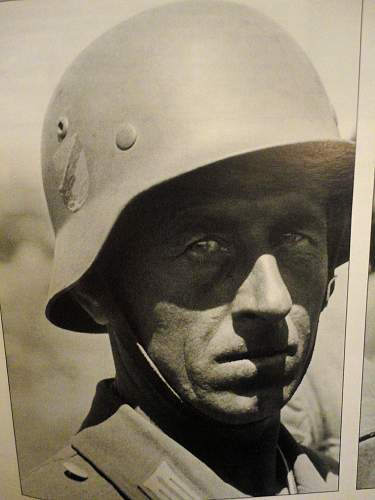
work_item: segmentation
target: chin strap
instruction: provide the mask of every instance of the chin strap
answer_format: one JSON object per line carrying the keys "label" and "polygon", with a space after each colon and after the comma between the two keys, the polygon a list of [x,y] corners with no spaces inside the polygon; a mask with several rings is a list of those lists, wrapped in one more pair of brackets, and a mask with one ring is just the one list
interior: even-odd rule
{"label": "chin strap", "polygon": [[281,458],[286,471],[287,486],[288,490],[288,494],[298,494],[298,490],[296,482],[293,471],[289,466],[285,456],[280,447],[278,446],[277,445],[277,449]]}
{"label": "chin strap", "polygon": [[135,342],[138,349],[141,353],[145,359],[145,360],[149,365],[154,372],[155,374],[163,383],[173,394],[176,398],[182,401],[180,397],[177,393],[172,387],[166,380],[163,376],[160,371],[152,360],[147,353],[143,347],[139,342]]}

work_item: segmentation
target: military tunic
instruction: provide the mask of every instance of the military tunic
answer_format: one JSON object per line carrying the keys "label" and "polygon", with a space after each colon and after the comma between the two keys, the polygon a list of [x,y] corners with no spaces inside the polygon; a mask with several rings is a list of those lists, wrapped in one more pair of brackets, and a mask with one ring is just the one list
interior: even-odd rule
{"label": "military tunic", "polygon": [[[103,381],[98,387],[96,401],[82,429],[71,441],[71,445],[59,453],[33,472],[23,484],[23,493],[38,498],[52,500],[84,500],[129,498],[136,500],[151,498],[157,500],[179,499],[186,500],[197,500],[205,498],[248,498],[249,496],[222,480],[213,470],[161,430],[141,412],[123,403],[108,419],[104,411],[113,412],[105,403],[111,400],[115,408],[119,402],[114,400],[110,391],[110,381]],[[285,428],[281,427],[279,445],[291,471],[292,470],[298,493],[330,491],[337,490],[337,477],[326,463],[309,450],[299,446]],[[95,415],[99,423],[92,425]],[[284,488],[280,493],[288,493],[288,489]]]}

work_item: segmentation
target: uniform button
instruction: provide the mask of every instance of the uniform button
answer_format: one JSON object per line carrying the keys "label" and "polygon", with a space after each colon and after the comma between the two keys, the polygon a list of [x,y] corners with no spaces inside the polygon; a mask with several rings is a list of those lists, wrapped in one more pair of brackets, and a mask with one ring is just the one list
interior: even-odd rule
{"label": "uniform button", "polygon": [[80,467],[70,462],[65,462],[64,461],[63,466],[65,470],[64,474],[70,479],[81,482],[84,481],[88,479],[88,475],[86,471],[85,471]]}

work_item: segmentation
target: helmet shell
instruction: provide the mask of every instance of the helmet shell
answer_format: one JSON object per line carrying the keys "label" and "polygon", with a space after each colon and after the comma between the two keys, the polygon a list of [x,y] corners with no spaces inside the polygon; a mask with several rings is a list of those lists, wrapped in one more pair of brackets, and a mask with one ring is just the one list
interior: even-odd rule
{"label": "helmet shell", "polygon": [[42,150],[43,183],[56,240],[53,272],[50,287],[47,315],[54,324],[75,330],[94,331],[99,330],[73,303],[66,293],[92,266],[118,216],[131,199],[152,186],[205,165],[236,155],[290,145],[303,157],[306,144],[310,151],[316,144],[317,152],[337,157],[350,153],[353,162],[354,146],[340,140],[334,113],[317,73],[304,53],[294,40],[272,21],[249,7],[225,1],[190,0],[149,10],[121,23],[100,37],[81,53],[63,75],[48,108],[43,129]]}

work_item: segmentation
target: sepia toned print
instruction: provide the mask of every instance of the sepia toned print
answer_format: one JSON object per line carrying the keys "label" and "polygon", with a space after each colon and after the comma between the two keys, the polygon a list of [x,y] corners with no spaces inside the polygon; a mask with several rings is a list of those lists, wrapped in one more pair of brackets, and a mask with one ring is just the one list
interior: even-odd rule
{"label": "sepia toned print", "polygon": [[[342,138],[330,98],[308,56],[282,27],[244,2],[193,0],[155,7],[121,22],[82,51],[61,78],[44,116],[41,157],[43,186],[54,234],[53,243],[45,236],[45,256],[49,261],[54,250],[46,310],[47,319],[67,336],[108,332],[110,347],[103,356],[112,357],[115,374],[99,383],[91,409],[66,448],[22,476],[23,493],[38,498],[230,498],[337,490],[339,429],[334,452],[328,444],[334,433],[314,440],[307,427],[301,433],[300,415],[319,406],[322,395],[312,371],[303,379],[313,354],[320,314],[328,311],[337,269],[348,261],[355,144]],[[323,407],[315,413],[320,428],[330,412]],[[340,406],[332,411],[340,422]],[[35,354],[43,359],[43,348]]]}
{"label": "sepia toned print", "polygon": [[374,374],[375,340],[374,322],[375,318],[374,289],[375,240],[374,219],[374,209],[373,211],[373,219],[371,231],[371,238],[369,262],[368,292],[367,303],[366,326],[364,350],[363,378],[362,383],[361,406],[360,431],[359,443],[358,466],[357,489],[375,488],[375,470],[374,466],[375,450],[375,409]]}

